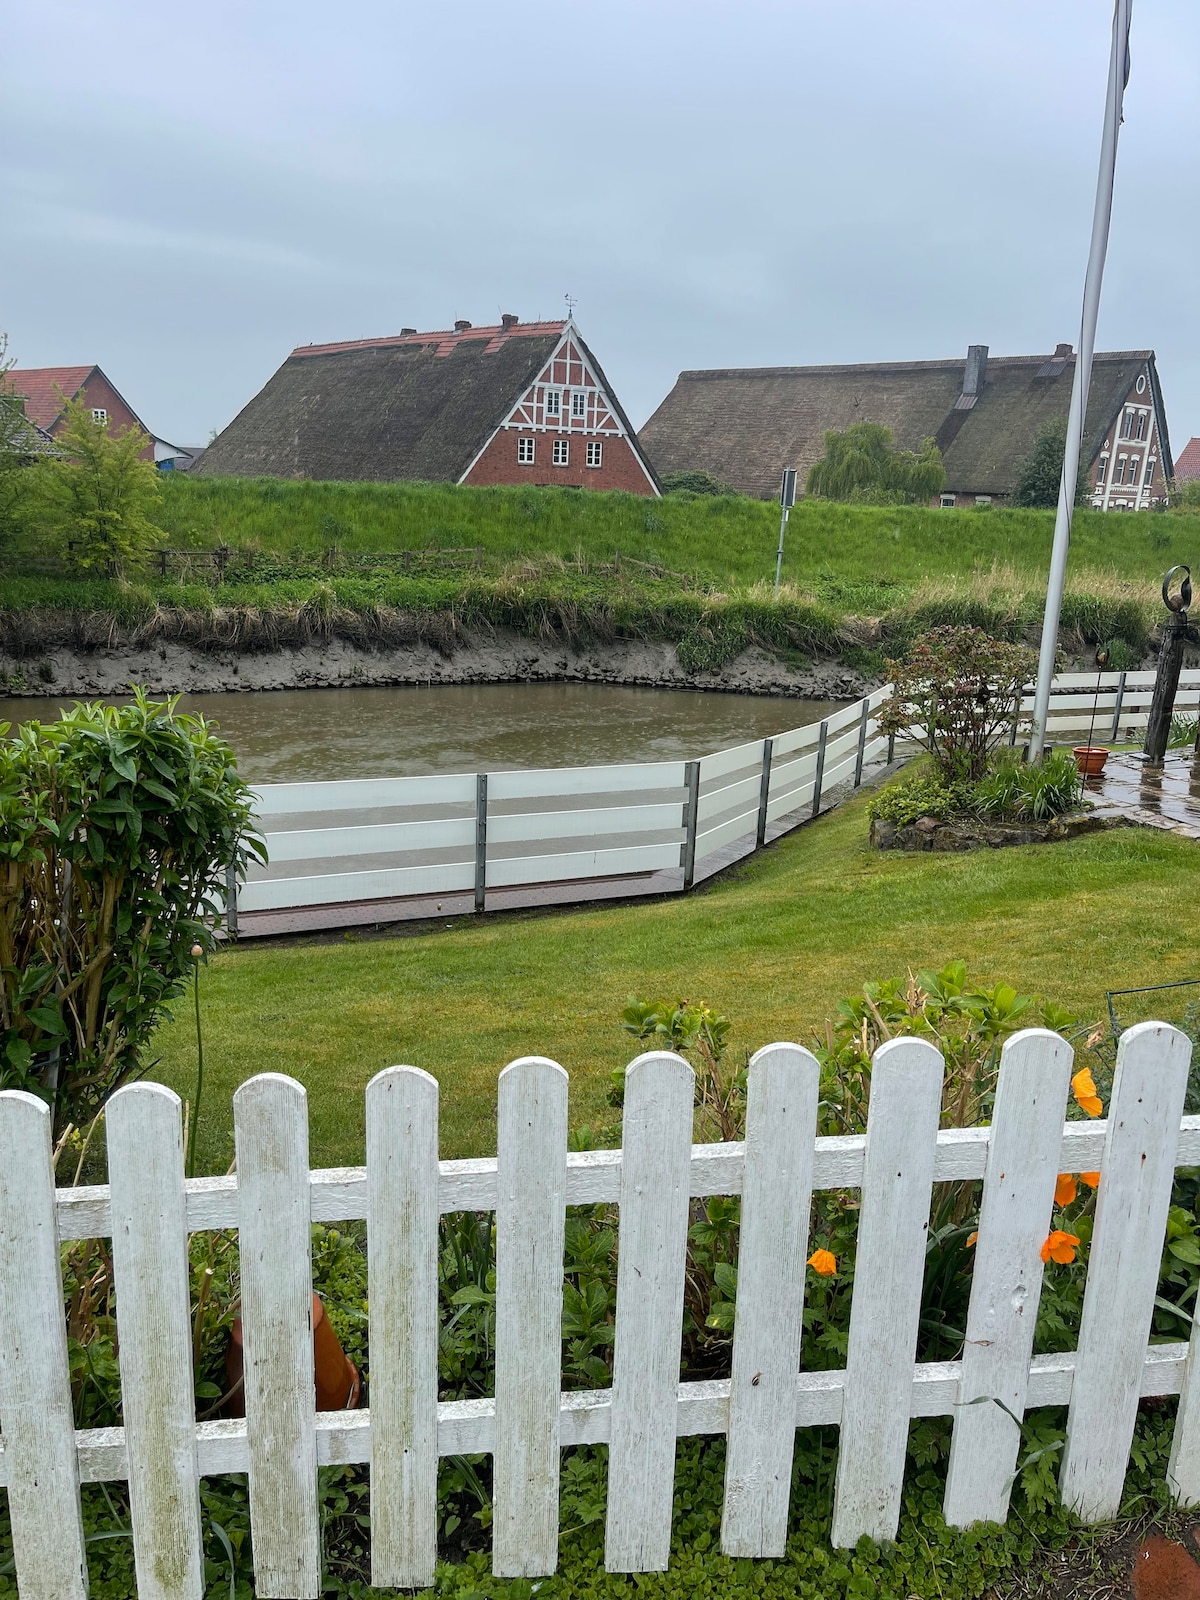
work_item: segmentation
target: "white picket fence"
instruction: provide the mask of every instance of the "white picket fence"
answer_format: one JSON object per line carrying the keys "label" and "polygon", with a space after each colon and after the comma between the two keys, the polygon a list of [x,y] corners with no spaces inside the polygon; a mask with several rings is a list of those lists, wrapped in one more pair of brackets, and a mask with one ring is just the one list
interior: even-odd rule
{"label": "white picket fence", "polygon": [[[720,852],[748,853],[764,843],[769,825],[817,814],[825,797],[841,784],[859,785],[865,767],[889,754],[889,741],[876,731],[876,712],[891,691],[885,686],[822,721],[694,760],[493,773],[263,785],[257,791],[257,815],[265,833],[270,865],[251,867],[243,884],[229,884],[235,932],[237,915],[417,896],[459,896],[450,910],[484,907],[488,891],[514,887],[630,877],[667,870],[681,873],[679,888],[690,889],[698,868]],[[1096,698],[1096,674],[1076,674],[1056,679],[1048,730],[1051,739],[1087,733],[1096,701],[1095,741],[1112,742],[1146,725],[1153,673],[1105,673]],[[1182,674],[1179,707],[1193,713],[1200,702],[1200,670]]]}
{"label": "white picket fence", "polygon": [[[164,1086],[141,1083],[114,1095],[107,1116],[110,1186],[54,1191],[48,1108],[23,1092],[0,1093],[0,1484],[7,1488],[21,1600],[80,1600],[88,1593],[79,1483],[128,1481],[139,1600],[201,1600],[199,1477],[248,1471],[256,1590],[262,1600],[319,1594],[318,1465],[370,1463],[372,1582],[383,1587],[428,1585],[434,1575],[438,1457],[483,1451],[493,1456],[493,1569],[498,1576],[544,1576],[557,1565],[560,1450],[585,1443],[609,1446],[606,1567],[619,1572],[664,1570],[669,1560],[676,1439],[722,1433],[728,1440],[721,1546],[733,1557],[783,1554],[796,1428],[841,1426],[831,1536],[838,1547],[896,1536],[910,1419],[954,1417],[944,1512],[954,1526],[1005,1518],[1021,1443],[1014,1417],[1046,1405],[1068,1406],[1062,1499],[1091,1522],[1117,1513],[1140,1396],[1181,1395],[1168,1483],[1183,1504],[1200,1503],[1200,1343],[1148,1344],[1175,1167],[1200,1165],[1200,1117],[1181,1117],[1192,1044],[1169,1025],[1144,1022],[1123,1035],[1107,1121],[1065,1121],[1073,1051],[1059,1035],[1031,1028],[1005,1045],[992,1126],[939,1131],[944,1063],[928,1041],[901,1037],[876,1053],[866,1136],[815,1138],[820,1069],[797,1044],[769,1045],[750,1064],[746,1142],[693,1146],[693,1071],[679,1056],[650,1052],[628,1068],[622,1150],[567,1153],[567,1074],[544,1057],[517,1060],[500,1075],[497,1159],[438,1162],[438,1084],[413,1067],[388,1068],[366,1088],[366,1168],[309,1172],[306,1096],[298,1082],[272,1073],[247,1080],[233,1097],[238,1176],[184,1180],[180,1100]],[[495,1397],[438,1401],[438,1215],[467,1209],[496,1213]],[[310,1223],[366,1219],[369,1272],[370,1410],[315,1412]],[[599,1202],[620,1210],[613,1385],[608,1391],[561,1392],[564,1208]],[[240,1231],[246,1419],[195,1422],[186,1235],[225,1227]],[[112,1235],[124,1426],[77,1432],[72,1419],[59,1241]],[[680,1382],[685,1259],[691,1201],[711,1195],[741,1196],[736,1327],[729,1380]],[[932,1184],[983,1180],[965,1345],[958,1361],[915,1363]],[[842,1371],[799,1371],[812,1191],[861,1189],[847,1364]],[[1067,1354],[1031,1355],[1057,1173],[1101,1172],[1078,1349]]]}

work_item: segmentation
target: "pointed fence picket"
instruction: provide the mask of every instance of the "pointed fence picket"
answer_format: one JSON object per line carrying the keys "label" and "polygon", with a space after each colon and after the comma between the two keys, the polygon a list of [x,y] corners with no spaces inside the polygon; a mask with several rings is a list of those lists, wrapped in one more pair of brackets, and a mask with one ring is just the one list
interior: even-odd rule
{"label": "pointed fence picket", "polygon": [[[626,1074],[623,1149],[567,1153],[567,1077],[554,1062],[525,1057],[501,1075],[496,1159],[438,1162],[436,1082],[415,1068],[389,1068],[367,1086],[367,1167],[310,1173],[304,1089],[277,1074],[249,1080],[235,1094],[236,1176],[184,1180],[179,1101],[154,1084],[123,1089],[108,1109],[110,1186],[54,1191],[48,1108],[26,1093],[0,1092],[0,1487],[6,1488],[20,1600],[83,1600],[88,1590],[78,1484],[127,1480],[139,1592],[156,1600],[197,1600],[202,1591],[198,1479],[248,1472],[256,1594],[308,1600],[321,1585],[316,1469],[322,1464],[370,1464],[373,1581],[380,1587],[427,1587],[437,1552],[437,1463],[445,1455],[493,1456],[495,1573],[536,1578],[555,1568],[559,1453],[574,1444],[610,1447],[605,1563],[611,1571],[661,1571],[669,1558],[676,1438],[697,1434],[728,1435],[721,1547],[732,1557],[778,1556],[785,1550],[795,1429],[839,1426],[833,1542],[895,1536],[911,1418],[954,1418],[945,1515],[955,1525],[1005,1519],[1024,1414],[1037,1406],[1070,1406],[1062,1498],[1091,1521],[1118,1509],[1139,1396],[1181,1394],[1168,1482],[1185,1505],[1200,1500],[1200,1399],[1196,1344],[1148,1344],[1174,1169],[1200,1165],[1200,1117],[1181,1115],[1191,1042],[1171,1027],[1149,1022],[1123,1036],[1108,1121],[1063,1121],[1072,1051],[1058,1035],[1028,1029],[1005,1044],[991,1127],[939,1130],[943,1062],[930,1043],[901,1037],[876,1052],[866,1136],[816,1137],[819,1068],[798,1045],[770,1045],[750,1063],[745,1143],[692,1146],[693,1075],[685,1060],[658,1052],[639,1057]],[[369,1284],[370,1409],[316,1414],[312,1352],[310,1223],[366,1218]],[[496,1396],[438,1400],[438,1218],[465,1210],[496,1212]],[[240,1236],[246,1419],[196,1422],[184,1240],[199,1230],[237,1227]],[[58,1242],[113,1237],[124,1425],[74,1429]],[[615,1206],[619,1256],[612,1389],[561,1392],[563,1225],[568,1205]],[[729,1379],[679,1381],[687,1234],[696,1203],[714,1195],[740,1196],[736,1323]],[[959,1360],[917,1362],[917,1331],[931,1190],[949,1183],[982,1184],[966,1341]],[[846,1369],[803,1371],[801,1336],[811,1193],[861,1188]],[[1101,1170],[1078,1351],[1031,1356],[1056,1174]]]}

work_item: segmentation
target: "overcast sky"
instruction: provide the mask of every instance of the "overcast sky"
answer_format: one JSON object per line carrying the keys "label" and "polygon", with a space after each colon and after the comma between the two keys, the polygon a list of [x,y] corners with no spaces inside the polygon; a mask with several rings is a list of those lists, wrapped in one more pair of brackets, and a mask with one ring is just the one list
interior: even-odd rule
{"label": "overcast sky", "polygon": [[[638,426],[684,368],[948,357],[979,341],[998,353],[1036,353],[1077,337],[1111,23],[1111,0],[494,0],[218,1],[186,8],[139,0],[59,0],[53,9],[0,3],[0,324],[24,366],[99,362],[150,428],[177,443],[201,443],[240,409],[296,344],[519,316],[559,316],[569,292],[581,327]],[[1175,450],[1200,429],[1200,7],[1195,0],[1138,0],[1099,347],[1157,349]]]}

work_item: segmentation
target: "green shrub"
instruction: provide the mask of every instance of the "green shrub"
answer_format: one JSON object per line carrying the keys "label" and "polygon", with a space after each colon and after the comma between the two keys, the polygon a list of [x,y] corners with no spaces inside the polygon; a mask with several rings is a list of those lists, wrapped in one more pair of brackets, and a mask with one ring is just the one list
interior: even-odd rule
{"label": "green shrub", "polygon": [[904,781],[891,784],[872,797],[868,805],[869,819],[888,821],[900,826],[911,825],[925,816],[945,821],[972,813],[975,788],[969,783],[948,784],[935,774],[924,773]]}
{"label": "green shrub", "polygon": [[1026,763],[1015,753],[1000,758],[976,787],[970,806],[980,816],[1001,820],[1027,820],[1042,822],[1072,810],[1080,803],[1083,791],[1082,779],[1072,755],[1064,751],[1051,751],[1038,763]]}

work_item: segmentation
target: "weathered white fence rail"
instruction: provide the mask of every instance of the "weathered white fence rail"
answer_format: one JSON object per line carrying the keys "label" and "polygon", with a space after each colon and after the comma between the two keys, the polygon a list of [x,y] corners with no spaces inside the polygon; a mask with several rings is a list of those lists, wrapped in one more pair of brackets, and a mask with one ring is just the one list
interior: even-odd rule
{"label": "weathered white fence rail", "polygon": [[[420,896],[466,896],[478,911],[491,890],[677,871],[681,888],[690,888],[698,868],[722,850],[748,853],[765,842],[768,827],[785,818],[816,815],[830,790],[861,781],[864,767],[886,756],[890,742],[876,731],[876,713],[890,691],[884,687],[823,721],[690,761],[459,775],[278,784],[258,788],[257,814],[265,832],[270,865],[251,868],[244,883],[229,885],[234,915],[278,911]],[[1056,680],[1048,729],[1051,739],[1088,731],[1094,714],[1096,742],[1113,742],[1145,725],[1153,686],[1153,673],[1102,674],[1098,698],[1096,674],[1068,674]],[[1200,671],[1186,671],[1181,678],[1179,709],[1193,712],[1200,703]]]}
{"label": "weathered white fence rail", "polygon": [[[797,1044],[769,1045],[751,1062],[745,1144],[692,1145],[692,1069],[669,1053],[641,1055],[627,1071],[623,1150],[567,1153],[566,1075],[553,1061],[526,1057],[500,1074],[498,1158],[438,1163],[438,1084],[416,1068],[391,1067],[367,1086],[367,1167],[309,1172],[305,1090],[278,1074],[249,1079],[233,1098],[238,1176],[184,1181],[180,1101],[163,1086],[134,1084],[114,1096],[107,1116],[111,1186],[54,1191],[48,1108],[18,1091],[0,1094],[0,1479],[7,1489],[22,1600],[81,1600],[88,1592],[78,1484],[128,1480],[140,1600],[199,1600],[203,1590],[197,1488],[201,1475],[248,1471],[257,1595],[315,1598],[319,1588],[318,1464],[371,1463],[373,1581],[382,1587],[426,1585],[434,1574],[438,1456],[485,1451],[493,1456],[495,1572],[532,1577],[555,1568],[560,1450],[580,1443],[609,1445],[606,1562],[611,1571],[662,1570],[669,1554],[676,1438],[721,1433],[728,1437],[722,1548],[739,1557],[783,1554],[796,1428],[840,1425],[832,1537],[839,1546],[896,1535],[909,1419],[943,1414],[955,1418],[944,1509],[952,1525],[1005,1518],[1020,1445],[1015,1417],[1036,1406],[1069,1406],[1061,1494],[1087,1520],[1117,1512],[1140,1396],[1180,1394],[1169,1485],[1183,1504],[1200,1503],[1200,1345],[1148,1343],[1175,1167],[1200,1165],[1200,1117],[1181,1117],[1192,1044],[1169,1025],[1145,1022],[1123,1035],[1107,1121],[1065,1122],[1072,1050],[1059,1035],[1031,1028],[1005,1044],[992,1126],[938,1131],[943,1061],[929,1042],[902,1037],[876,1053],[866,1136],[815,1138],[819,1065]],[[491,1209],[497,1217],[495,1398],[438,1401],[438,1214]],[[309,1222],[367,1219],[371,1409],[315,1412]],[[246,1419],[195,1423],[185,1236],[216,1227],[240,1230]],[[72,1416],[58,1242],[112,1234],[124,1426],[77,1432]],[[560,1392],[564,1208],[598,1202],[620,1208],[613,1388]],[[737,1312],[730,1380],[680,1383],[684,1277],[690,1201],[716,1194],[742,1197]],[[861,1203],[846,1369],[801,1372],[802,1309],[812,1190],[859,1187]],[[983,1180],[966,1337],[961,1360],[917,1363],[918,1318],[933,1184]],[[1057,1173],[1101,1172],[1077,1351],[1031,1355]]]}

